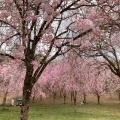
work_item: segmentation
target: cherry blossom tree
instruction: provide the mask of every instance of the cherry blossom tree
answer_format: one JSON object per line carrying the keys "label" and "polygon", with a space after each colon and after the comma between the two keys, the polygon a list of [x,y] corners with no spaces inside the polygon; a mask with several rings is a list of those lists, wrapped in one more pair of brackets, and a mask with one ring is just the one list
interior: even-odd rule
{"label": "cherry blossom tree", "polygon": [[[101,1],[90,1],[88,2],[93,3],[94,7],[92,8],[84,9],[85,17],[86,18],[94,22],[95,27],[96,26],[95,30],[93,27],[92,31],[93,30],[95,34],[92,34],[88,37],[84,36],[85,41],[86,40],[85,44],[83,43],[82,42],[81,48],[76,50],[77,54],[80,56],[84,55],[85,56],[94,57],[98,57],[102,56],[102,59],[106,60],[103,62],[102,60],[102,65],[106,65],[113,73],[119,77],[120,77],[120,66],[119,62],[120,58],[119,59],[120,49],[119,51],[120,43],[119,39],[120,31],[119,33],[120,29],[119,22],[120,22],[119,15],[120,11],[119,10],[120,4],[119,0],[111,0],[105,1],[107,0],[103,0]],[[114,85],[113,86],[111,85],[111,92],[112,90],[115,91],[112,88]],[[116,82],[120,81],[118,80],[116,79]],[[81,53],[81,49],[82,47],[82,51]],[[94,14],[91,14],[92,13]],[[84,43],[84,40],[83,41]],[[119,90],[119,87],[118,88]]]}
{"label": "cherry blossom tree", "polygon": [[[46,90],[49,92],[49,96],[51,93],[53,97],[53,102],[55,102],[56,98],[57,95],[60,90],[60,82],[62,78],[61,77],[61,71],[63,67],[61,65],[63,64],[59,63],[62,61],[55,61],[53,62],[49,65],[48,66],[43,73],[41,77],[42,78],[38,80],[38,83],[41,84],[41,88],[45,89],[43,88],[47,89],[43,91],[47,91]],[[64,69],[63,70],[64,72]]]}
{"label": "cherry blossom tree", "polygon": [[103,96],[104,90],[104,85],[105,77],[104,79],[105,76],[105,72],[104,74],[99,72],[99,70],[96,74],[92,74],[95,76],[91,77],[91,83],[90,81],[91,85],[90,83],[91,90],[91,93],[95,94],[97,97],[97,103],[100,104],[100,98],[102,94]]}
{"label": "cherry blossom tree", "polygon": [[[84,76],[87,76],[87,70],[86,72],[84,65],[85,67],[85,61],[79,58],[77,55],[73,54],[73,53],[72,51],[69,55],[68,53],[66,57],[63,61],[62,59],[63,64],[62,66],[61,77],[59,78],[63,79],[61,81],[60,87],[63,88],[64,95],[66,98],[66,92],[69,93],[70,93],[71,97],[71,103],[73,102],[75,113],[76,111],[76,107],[77,97],[79,93],[82,94],[84,93],[84,95],[87,90],[85,92],[86,87],[85,89],[85,82],[87,77]],[[84,74],[85,72],[86,74],[86,75]]]}
{"label": "cherry blossom tree", "polygon": [[81,70],[85,71],[84,70],[86,71],[84,75],[83,73],[82,75],[85,81],[84,83],[83,90],[83,94],[84,92],[85,90],[85,94],[93,94],[97,96],[97,103],[100,104],[100,99],[101,95],[105,94],[105,84],[106,80],[110,75],[110,70],[106,66],[101,64],[102,61],[98,59],[90,58],[88,58],[87,61],[84,62],[84,66],[82,67],[85,68]]}
{"label": "cherry blossom tree", "polygon": [[[106,64],[113,73],[119,77],[120,77],[120,71],[119,56],[120,52],[119,48],[120,40],[119,42],[120,29],[119,22],[120,22],[119,18],[119,14],[120,12],[118,8],[120,7],[120,3],[119,0],[110,0],[107,2],[105,0],[101,1],[97,1],[94,3],[93,4],[98,6],[88,11],[88,12],[86,15],[86,17],[90,20],[94,21],[94,23],[99,27],[96,27],[95,32],[96,34],[90,36],[92,37],[88,40],[87,51],[87,56],[93,56],[91,57],[97,56],[101,56],[106,60]],[[92,14],[91,16],[91,12],[95,14]],[[94,29],[93,30],[94,32]],[[84,48],[85,50],[85,47]]]}
{"label": "cherry blossom tree", "polygon": [[119,94],[120,86],[120,81],[118,76],[113,74],[112,71],[111,73],[107,79],[105,85],[105,92],[110,95],[111,98],[113,93],[114,94],[117,93],[119,100],[120,98],[119,99],[120,96],[120,92]]}
{"label": "cherry blossom tree", "polygon": [[0,66],[1,67],[0,80],[0,90],[3,95],[3,103],[2,103],[4,107],[6,104],[6,99],[8,95],[13,95],[14,93],[14,97],[16,95],[22,95],[22,91],[21,93],[23,85],[23,81],[24,75],[25,75],[23,71],[21,71],[21,69],[16,66],[13,66],[13,63],[15,62],[10,62],[12,63],[8,63],[1,65],[3,66]]}
{"label": "cherry blossom tree", "polygon": [[[92,21],[88,20],[89,19],[79,20],[82,16],[80,10],[83,6],[90,6],[91,4],[87,2],[83,3],[79,0],[53,0],[55,1],[49,0],[13,0],[3,0],[1,1],[0,2],[1,5],[0,10],[1,8],[0,17],[0,22],[1,28],[5,30],[3,31],[1,37],[2,37],[1,42],[1,47],[3,50],[6,46],[6,50],[3,54],[2,52],[1,55],[5,55],[10,57],[10,58],[24,62],[26,67],[26,73],[24,81],[23,94],[23,104],[21,107],[21,120],[27,120],[28,118],[28,113],[31,93],[33,86],[37,81],[48,64],[58,56],[64,54],[74,47],[79,47],[81,42],[78,42],[79,38],[83,37],[84,36],[88,33],[92,31],[91,28],[94,27]],[[75,27],[78,23],[81,26],[83,23],[85,27],[83,31],[76,33],[78,34],[71,35],[71,34],[74,29],[75,32]],[[79,44],[76,44],[76,42],[79,43]]]}

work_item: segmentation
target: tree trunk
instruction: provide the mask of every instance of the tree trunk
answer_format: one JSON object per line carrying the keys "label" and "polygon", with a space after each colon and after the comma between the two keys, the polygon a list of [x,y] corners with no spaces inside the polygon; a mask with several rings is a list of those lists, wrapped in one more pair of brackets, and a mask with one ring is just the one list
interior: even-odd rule
{"label": "tree trunk", "polygon": [[75,90],[73,94],[74,106],[74,111],[76,114],[76,106],[77,96],[77,92]]}
{"label": "tree trunk", "polygon": [[25,85],[23,89],[23,100],[21,108],[21,113],[20,120],[28,120],[28,114],[30,102],[30,98],[32,89],[32,85]]}
{"label": "tree trunk", "polygon": [[64,104],[66,104],[66,93],[65,91],[63,95],[64,99]]}
{"label": "tree trunk", "polygon": [[83,93],[83,100],[86,101],[86,95],[87,94]]}
{"label": "tree trunk", "polygon": [[118,97],[120,101],[120,93],[118,93]]}
{"label": "tree trunk", "polygon": [[23,97],[23,105],[21,107],[21,119],[19,120],[27,120],[28,119],[28,115],[29,105],[30,103],[29,98],[27,102],[26,100],[28,99],[24,99]]}
{"label": "tree trunk", "polygon": [[73,104],[73,91],[71,91],[71,104]]}
{"label": "tree trunk", "polygon": [[28,120],[28,114],[30,102],[30,99],[32,91],[33,85],[36,83],[33,83],[33,80],[32,75],[33,69],[31,67],[27,66],[26,74],[23,87],[23,99],[22,103],[20,116],[20,120]]}
{"label": "tree trunk", "polygon": [[3,107],[7,106],[6,105],[6,97],[4,96],[2,104]]}
{"label": "tree trunk", "polygon": [[56,97],[56,93],[54,91],[53,96],[53,101],[55,104]]}
{"label": "tree trunk", "polygon": [[60,90],[60,99],[62,96],[62,90]]}
{"label": "tree trunk", "polygon": [[8,92],[6,91],[3,98],[2,106],[5,108],[6,104],[6,101]]}
{"label": "tree trunk", "polygon": [[34,76],[34,79],[32,75],[33,75],[34,68],[33,70],[33,65],[30,63],[34,60],[35,46],[33,46],[33,48],[26,51],[25,58],[26,73],[24,81],[23,90],[23,99],[21,107],[20,120],[28,120],[28,114],[30,102],[30,100],[32,89],[34,85],[37,80],[37,77],[36,80]]}
{"label": "tree trunk", "polygon": [[41,94],[40,97],[40,103],[42,103],[43,98]]}
{"label": "tree trunk", "polygon": [[97,94],[97,103],[100,104],[100,95]]}

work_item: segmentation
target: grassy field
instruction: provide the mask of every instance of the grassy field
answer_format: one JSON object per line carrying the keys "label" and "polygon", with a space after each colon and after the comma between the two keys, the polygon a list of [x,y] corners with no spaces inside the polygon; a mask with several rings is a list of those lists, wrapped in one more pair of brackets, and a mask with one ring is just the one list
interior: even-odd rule
{"label": "grassy field", "polygon": [[[100,105],[98,105],[94,102],[90,102],[86,105],[77,105],[77,111],[75,114],[73,105],[69,104],[35,104],[31,104],[29,114],[29,120],[120,120],[120,103],[119,101],[115,102],[110,101],[108,102],[102,102],[102,104]],[[3,109],[1,106],[0,108],[0,120],[19,120],[20,107],[6,107],[6,109]]]}

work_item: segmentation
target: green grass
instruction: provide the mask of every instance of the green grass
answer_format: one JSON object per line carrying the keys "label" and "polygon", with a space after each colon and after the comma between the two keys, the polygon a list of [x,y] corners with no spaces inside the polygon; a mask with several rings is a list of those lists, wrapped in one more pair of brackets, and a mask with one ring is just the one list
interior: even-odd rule
{"label": "green grass", "polygon": [[[83,106],[81,105],[77,105],[77,111],[78,112],[74,113],[74,109],[73,105],[69,104],[35,104],[31,104],[29,114],[29,120],[120,120],[120,104],[119,102],[115,103],[103,103],[100,105],[95,104],[97,103],[92,103],[92,102],[88,104]],[[1,106],[0,108],[0,120],[19,120],[20,107],[8,107],[5,109],[4,110]]]}

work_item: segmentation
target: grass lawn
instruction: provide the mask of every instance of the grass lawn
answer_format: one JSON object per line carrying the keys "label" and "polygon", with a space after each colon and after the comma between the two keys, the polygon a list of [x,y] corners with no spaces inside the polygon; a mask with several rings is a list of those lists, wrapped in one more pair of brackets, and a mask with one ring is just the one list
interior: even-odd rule
{"label": "grass lawn", "polygon": [[[73,105],[69,104],[35,104],[31,104],[29,114],[29,120],[120,120],[120,102],[114,103],[103,103],[100,105],[95,104],[97,103],[90,102],[89,104],[85,105],[77,105],[77,111],[78,112],[74,113],[74,109]],[[19,120],[20,107],[8,107],[5,109],[4,110],[1,106],[0,108],[0,120]]]}

